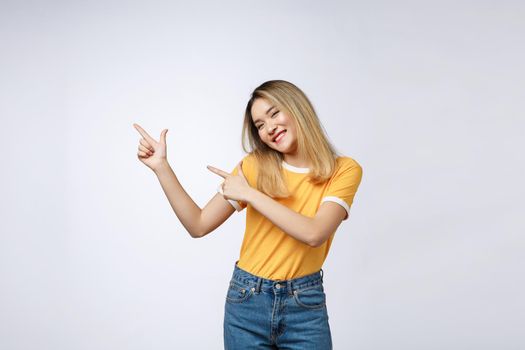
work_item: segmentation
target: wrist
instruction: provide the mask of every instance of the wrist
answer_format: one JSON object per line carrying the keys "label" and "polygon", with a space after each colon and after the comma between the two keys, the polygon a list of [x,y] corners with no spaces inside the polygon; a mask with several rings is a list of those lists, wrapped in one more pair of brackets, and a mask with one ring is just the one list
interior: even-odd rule
{"label": "wrist", "polygon": [[170,169],[170,166],[167,160],[164,160],[162,161],[152,169],[156,175],[158,175],[163,172],[164,172],[169,169]]}
{"label": "wrist", "polygon": [[259,192],[258,190],[252,187],[251,186],[247,193],[245,200],[245,202],[250,203],[248,204],[253,205],[253,201],[254,201]]}

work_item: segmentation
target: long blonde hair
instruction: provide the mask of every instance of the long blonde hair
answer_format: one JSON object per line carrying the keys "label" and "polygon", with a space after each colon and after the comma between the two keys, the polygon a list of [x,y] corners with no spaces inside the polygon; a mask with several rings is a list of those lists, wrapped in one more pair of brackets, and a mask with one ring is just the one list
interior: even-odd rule
{"label": "long blonde hair", "polygon": [[336,166],[336,159],[339,155],[335,148],[330,142],[311,103],[303,91],[290,82],[282,80],[271,80],[263,83],[253,91],[246,107],[242,133],[242,146],[244,151],[254,156],[257,163],[258,172],[257,183],[257,189],[274,198],[286,198],[290,196],[282,174],[282,162],[284,158],[283,154],[271,148],[261,140],[252,118],[251,109],[254,102],[257,98],[262,98],[275,105],[278,109],[282,110],[291,117],[297,128],[297,144],[299,154],[304,154],[312,165],[308,174],[309,181],[314,184],[323,183],[331,177]]}

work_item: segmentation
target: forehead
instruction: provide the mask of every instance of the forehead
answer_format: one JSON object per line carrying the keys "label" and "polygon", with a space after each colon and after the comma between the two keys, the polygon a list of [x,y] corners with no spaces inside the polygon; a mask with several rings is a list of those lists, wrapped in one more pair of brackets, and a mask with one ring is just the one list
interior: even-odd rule
{"label": "forehead", "polygon": [[275,105],[265,99],[261,98],[257,98],[253,103],[251,109],[252,118],[254,122],[256,121],[264,118],[274,106]]}

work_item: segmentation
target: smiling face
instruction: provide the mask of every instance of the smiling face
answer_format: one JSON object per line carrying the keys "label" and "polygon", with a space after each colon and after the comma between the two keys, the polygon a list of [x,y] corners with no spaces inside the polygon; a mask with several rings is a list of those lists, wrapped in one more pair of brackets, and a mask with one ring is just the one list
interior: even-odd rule
{"label": "smiling face", "polygon": [[253,103],[251,110],[252,120],[258,132],[260,139],[271,148],[276,150],[284,154],[291,154],[297,151],[297,130],[293,119],[284,112],[279,109],[273,104],[262,98],[257,98]]}

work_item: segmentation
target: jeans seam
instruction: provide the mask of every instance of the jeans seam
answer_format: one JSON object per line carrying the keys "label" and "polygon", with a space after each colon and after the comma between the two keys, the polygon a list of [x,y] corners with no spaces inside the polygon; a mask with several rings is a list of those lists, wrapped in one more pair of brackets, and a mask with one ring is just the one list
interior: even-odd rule
{"label": "jeans seam", "polygon": [[[299,291],[296,290],[294,294],[294,299],[299,306],[309,309],[320,309],[326,306],[326,301],[325,297],[324,300],[321,304],[313,305],[307,305],[303,303],[299,300],[299,294],[298,296]],[[324,290],[323,293],[324,295]]]}

